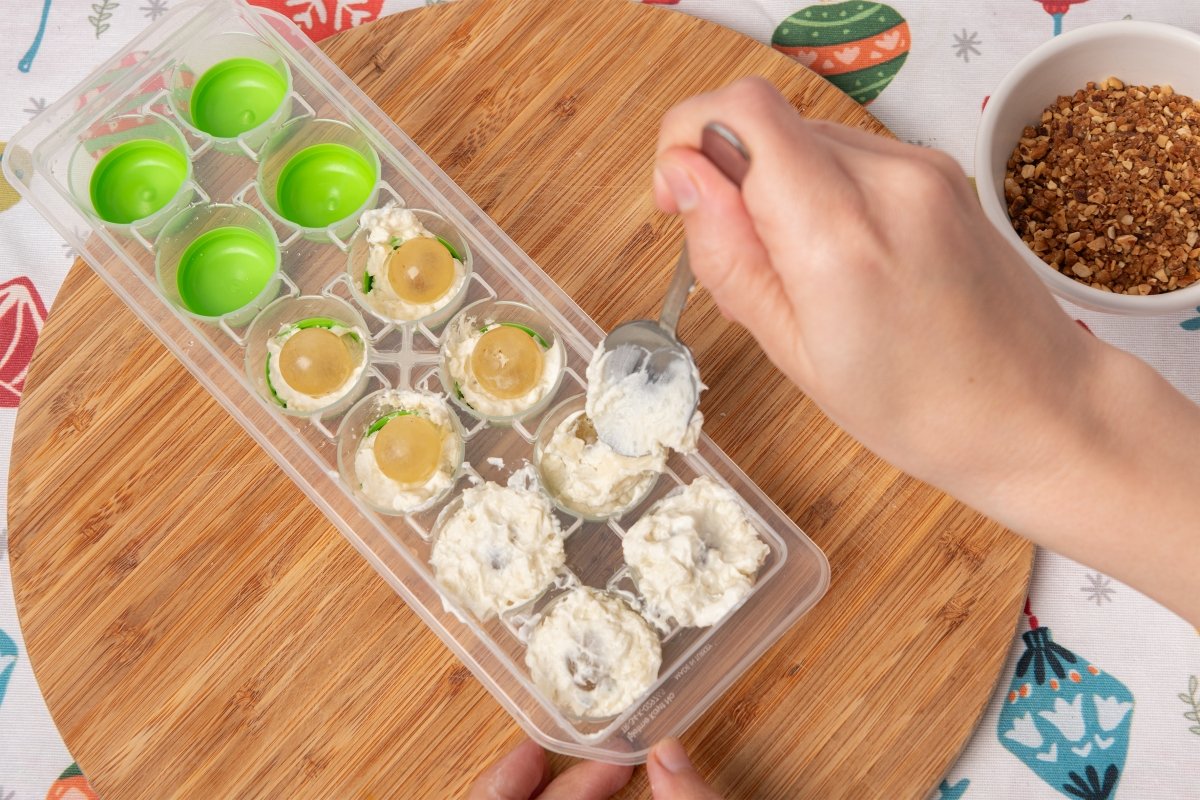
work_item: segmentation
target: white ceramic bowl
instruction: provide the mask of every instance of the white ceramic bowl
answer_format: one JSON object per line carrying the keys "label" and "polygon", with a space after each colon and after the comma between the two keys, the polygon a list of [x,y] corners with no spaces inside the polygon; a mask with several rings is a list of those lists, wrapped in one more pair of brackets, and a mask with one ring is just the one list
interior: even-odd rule
{"label": "white ceramic bowl", "polygon": [[1046,42],[1021,60],[993,92],[984,111],[977,136],[975,164],[976,183],[985,213],[1056,295],[1078,305],[1098,311],[1129,315],[1153,315],[1200,307],[1200,283],[1160,295],[1134,296],[1105,292],[1073,280],[1042,262],[1012,228],[1007,212],[1003,187],[1006,163],[1026,126],[1037,123],[1044,108],[1052,104],[1059,95],[1070,95],[1090,82],[1114,76],[1128,84],[1143,85],[1170,84],[1177,93],[1200,99],[1200,35],[1168,25],[1136,21],[1120,21],[1087,26]]}

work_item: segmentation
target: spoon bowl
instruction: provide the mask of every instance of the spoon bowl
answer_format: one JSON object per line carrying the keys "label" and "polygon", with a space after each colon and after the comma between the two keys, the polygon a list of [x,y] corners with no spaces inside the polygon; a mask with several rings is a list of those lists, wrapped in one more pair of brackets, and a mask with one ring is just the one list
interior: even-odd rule
{"label": "spoon bowl", "polygon": [[650,380],[657,380],[673,361],[680,359],[688,362],[692,358],[689,348],[656,322],[648,320],[637,320],[624,323],[612,330],[605,341],[605,351],[612,354],[605,363],[603,378],[606,383],[617,382],[631,373],[645,371],[649,374]]}
{"label": "spoon bowl", "polygon": [[638,320],[625,323],[615,328],[606,339],[605,356],[600,378],[605,387],[624,385],[637,394],[639,402],[632,408],[623,405],[623,413],[600,413],[593,420],[598,437],[619,454],[631,457],[645,455],[653,445],[631,436],[628,427],[628,417],[632,414],[643,416],[652,409],[644,407],[666,404],[685,413],[684,418],[676,424],[681,431],[686,429],[698,406],[700,389],[698,375],[690,349],[658,323],[648,320]]}

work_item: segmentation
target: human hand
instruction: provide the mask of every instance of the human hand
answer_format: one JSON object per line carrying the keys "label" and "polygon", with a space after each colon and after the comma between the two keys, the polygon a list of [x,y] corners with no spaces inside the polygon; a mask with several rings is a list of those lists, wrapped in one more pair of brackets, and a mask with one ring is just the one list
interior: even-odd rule
{"label": "human hand", "polygon": [[[668,112],[662,124],[655,181],[656,202],[666,211],[683,215],[693,270],[726,316],[748,328],[774,363],[843,427],[884,458],[916,475],[953,490],[967,458],[985,453],[994,478],[1024,467],[1031,453],[1010,448],[1016,432],[1032,430],[1066,406],[1101,345],[1072,324],[1029,269],[986,220],[962,171],[949,156],[838,125],[803,120],[768,82],[746,78],[716,92],[692,98]],[[734,128],[751,153],[751,165],[740,192],[698,150],[701,128],[712,120]]]}
{"label": "human hand", "polygon": [[[1142,490],[1156,476],[1169,476],[1173,487],[1200,484],[1200,410],[1143,362],[1097,340],[1068,318],[1028,266],[987,221],[960,168],[949,156],[838,125],[803,120],[772,85],[746,78],[718,91],[692,98],[669,111],[662,122],[654,183],[656,199],[662,210],[683,215],[692,269],[726,316],[748,328],[774,363],[847,431],[889,462],[947,491],[1023,535],[1133,585],[1200,625],[1200,599],[1194,577],[1200,567],[1190,493]],[[739,192],[698,150],[702,127],[713,120],[730,126],[746,144],[752,162]]]}
{"label": "human hand", "polygon": [[[531,740],[526,740],[509,754],[486,770],[477,778],[468,795],[468,800],[606,800],[626,784],[632,774],[633,768],[587,761],[576,764],[551,781],[544,751]],[[658,743],[652,750],[647,763],[647,770],[655,800],[722,800],[703,781],[693,768],[682,746],[673,738]]]}

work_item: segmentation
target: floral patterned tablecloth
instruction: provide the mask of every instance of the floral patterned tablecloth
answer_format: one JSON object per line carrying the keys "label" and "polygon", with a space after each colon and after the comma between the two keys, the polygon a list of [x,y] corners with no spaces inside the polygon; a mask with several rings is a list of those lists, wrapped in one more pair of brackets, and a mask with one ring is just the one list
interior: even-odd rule
{"label": "floral patterned tablecloth", "polygon": [[[1038,553],[1026,616],[995,697],[961,759],[931,796],[937,798],[1074,798],[1078,800],[1200,798],[1200,632],[1127,586],[1044,550]],[[826,77],[869,108],[903,140],[950,151],[971,173],[974,132],[987,94],[1017,59],[1055,34],[1092,23],[1127,18],[1167,22],[1200,32],[1200,3],[1188,0],[847,0],[645,0],[724,24],[783,51]],[[7,472],[12,432],[26,369],[46,314],[75,254],[0,177],[0,800],[86,800],[95,796],[56,732],[25,654],[13,601],[6,551]],[[0,150],[13,133],[179,0],[6,0],[0,8],[5,34],[0,40]],[[1146,359],[1193,400],[1200,401],[1200,311],[1148,320],[1109,317],[1068,308],[1097,335]],[[421,4],[420,0],[254,0],[287,13],[315,39]]]}

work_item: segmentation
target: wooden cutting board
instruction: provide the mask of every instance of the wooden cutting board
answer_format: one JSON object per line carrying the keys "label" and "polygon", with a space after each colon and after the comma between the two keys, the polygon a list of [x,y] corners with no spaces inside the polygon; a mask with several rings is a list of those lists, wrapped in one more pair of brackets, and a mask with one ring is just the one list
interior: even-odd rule
{"label": "wooden cutting board", "polygon": [[[273,464],[82,264],[76,264],[57,298],[29,374],[16,429],[10,484],[10,543],[14,588],[31,661],[59,729],[90,780],[105,799],[189,797],[458,798],[475,773],[519,741],[518,727]],[[1005,661],[1030,571],[1032,547],[951,500],[878,461],[838,429],[775,371],[745,332],[724,322],[705,293],[697,294],[681,327],[711,388],[702,403],[712,437],[825,549],[833,568],[833,586],[824,600],[752,669],[683,737],[703,773],[728,797],[920,798],[936,784],[976,725]],[[603,326],[654,313],[682,236],[679,224],[654,210],[649,190],[655,130],[663,111],[680,99],[750,73],[766,75],[805,113],[887,134],[866,112],[796,63],[729,30],[680,14],[619,0],[529,0],[442,4],[382,20],[327,41],[327,52]],[[649,796],[641,770],[622,797]]]}

